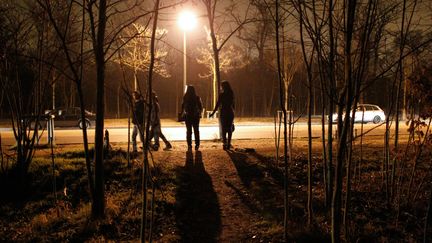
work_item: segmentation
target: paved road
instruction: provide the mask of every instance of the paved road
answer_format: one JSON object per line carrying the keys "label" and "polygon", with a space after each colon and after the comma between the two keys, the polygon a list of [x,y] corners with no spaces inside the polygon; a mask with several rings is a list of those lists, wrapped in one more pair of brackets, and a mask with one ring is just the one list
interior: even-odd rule
{"label": "paved road", "polygon": [[[253,124],[249,123],[237,123],[235,131],[233,135],[233,139],[250,139],[271,138],[275,138],[275,124],[266,122]],[[56,129],[55,134],[55,140],[57,144],[77,144],[82,143],[82,132],[78,129]],[[166,137],[171,141],[184,141],[185,139],[186,130],[184,126],[165,126],[162,123],[162,130]],[[110,142],[127,142],[127,128],[123,127],[111,127],[113,128],[108,128],[110,136]],[[209,125],[204,125],[200,127],[201,140],[211,140],[219,138],[217,125],[213,124]],[[385,125],[365,124],[363,128],[366,133],[366,136],[371,137],[381,138],[384,134]],[[11,129],[1,129],[0,132],[1,133],[2,145],[13,145],[15,142]],[[307,138],[307,124],[303,123],[299,123],[294,126],[294,138]],[[321,135],[321,127],[318,123],[313,125],[312,137],[319,138]],[[94,142],[94,129],[89,129],[88,133],[90,142]],[[405,124],[401,122],[400,125],[400,130],[402,135],[407,134]],[[361,128],[361,124],[356,124],[355,130],[357,135],[360,135]],[[41,142],[44,144],[47,140],[46,130],[42,135]],[[281,126],[281,135],[283,130]]]}

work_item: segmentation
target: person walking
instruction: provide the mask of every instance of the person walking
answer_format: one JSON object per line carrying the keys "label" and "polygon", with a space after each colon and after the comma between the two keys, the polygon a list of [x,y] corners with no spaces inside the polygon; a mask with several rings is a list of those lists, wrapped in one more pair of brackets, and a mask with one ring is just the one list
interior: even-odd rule
{"label": "person walking", "polygon": [[152,104],[151,119],[150,140],[153,138],[154,139],[154,143],[152,147],[156,152],[159,148],[159,138],[161,138],[165,144],[165,146],[164,150],[168,150],[172,148],[172,146],[169,141],[168,141],[164,135],[161,130],[161,125],[159,113],[160,109],[160,107],[157,95],[155,91],[153,91],[152,94]]}
{"label": "person walking", "polygon": [[210,117],[214,117],[213,116],[220,107],[220,121],[222,129],[223,149],[225,150],[231,148],[231,142],[232,134],[234,130],[234,108],[235,110],[234,94],[229,82],[225,80],[221,82],[222,91],[219,95],[218,99],[213,111],[210,115]]}
{"label": "person walking", "polygon": [[200,97],[196,94],[195,89],[192,85],[188,85],[185,95],[183,97],[182,109],[182,113],[185,117],[186,130],[187,130],[186,134],[186,138],[188,147],[188,151],[192,149],[192,128],[194,133],[195,141],[195,150],[199,150],[200,142],[199,124],[203,107],[202,106],[202,102]]}
{"label": "person walking", "polygon": [[144,140],[143,136],[144,130],[143,132],[144,112],[144,105],[145,107],[144,101],[142,96],[139,92],[135,91],[132,94],[133,103],[132,104],[132,112],[131,116],[133,125],[132,137],[133,153],[137,153],[137,142],[136,138],[139,132],[139,136],[142,143]]}

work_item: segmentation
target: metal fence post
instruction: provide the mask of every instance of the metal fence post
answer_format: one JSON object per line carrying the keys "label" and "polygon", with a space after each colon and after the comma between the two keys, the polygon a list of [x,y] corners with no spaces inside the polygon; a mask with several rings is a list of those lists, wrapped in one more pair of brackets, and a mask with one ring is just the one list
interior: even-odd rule
{"label": "metal fence post", "polygon": [[47,121],[47,128],[48,140],[48,144],[54,144],[54,115],[49,115],[49,117]]}

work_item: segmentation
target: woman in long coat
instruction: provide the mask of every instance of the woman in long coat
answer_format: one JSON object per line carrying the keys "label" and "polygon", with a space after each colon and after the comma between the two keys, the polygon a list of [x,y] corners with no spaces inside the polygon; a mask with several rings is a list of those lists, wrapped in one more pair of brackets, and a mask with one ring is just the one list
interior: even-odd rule
{"label": "woman in long coat", "polygon": [[233,123],[234,119],[234,108],[235,110],[234,94],[232,89],[228,81],[224,81],[221,83],[222,91],[219,95],[217,102],[213,111],[210,115],[212,117],[220,106],[220,120],[222,129],[223,149],[231,149],[231,140],[234,127]]}

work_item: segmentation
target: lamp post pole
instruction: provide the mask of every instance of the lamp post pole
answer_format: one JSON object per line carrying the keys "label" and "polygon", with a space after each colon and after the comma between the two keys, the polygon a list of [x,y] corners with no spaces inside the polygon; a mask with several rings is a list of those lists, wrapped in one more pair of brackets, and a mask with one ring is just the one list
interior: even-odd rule
{"label": "lamp post pole", "polygon": [[195,27],[196,23],[196,19],[195,14],[189,11],[184,11],[179,15],[178,22],[178,23],[180,27],[183,31],[183,83],[183,94],[186,90],[187,80],[187,34],[186,32],[191,30]]}
{"label": "lamp post pole", "polygon": [[183,50],[183,61],[184,65],[183,76],[183,92],[185,92],[187,83],[187,52],[186,35],[186,31],[183,31]]}

